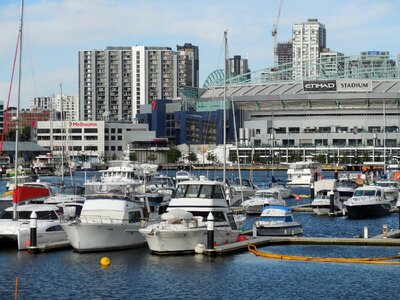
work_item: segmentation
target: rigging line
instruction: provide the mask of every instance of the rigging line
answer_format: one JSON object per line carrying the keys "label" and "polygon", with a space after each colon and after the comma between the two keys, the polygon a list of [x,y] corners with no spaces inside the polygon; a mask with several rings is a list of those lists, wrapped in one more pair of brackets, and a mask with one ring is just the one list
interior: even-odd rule
{"label": "rigging line", "polygon": [[32,76],[33,85],[35,94],[36,95],[38,94],[37,89],[34,70],[33,65],[32,53],[31,48],[29,36],[29,29],[26,23],[25,24],[25,31],[24,40],[24,44],[27,45],[29,56],[31,70]]}
{"label": "rigging line", "polygon": [[13,64],[10,82],[8,94],[7,103],[6,109],[4,115],[3,127],[0,144],[0,155],[2,154],[2,150],[5,133],[6,123],[7,125],[8,110],[10,102],[12,88],[15,71],[16,62],[19,48],[19,37],[20,33],[19,32],[17,39],[17,41],[14,56]]}

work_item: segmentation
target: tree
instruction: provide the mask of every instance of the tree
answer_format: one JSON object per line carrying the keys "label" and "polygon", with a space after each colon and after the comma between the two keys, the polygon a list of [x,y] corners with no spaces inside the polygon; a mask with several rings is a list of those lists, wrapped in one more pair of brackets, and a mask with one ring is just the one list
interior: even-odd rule
{"label": "tree", "polygon": [[129,156],[130,161],[137,161],[137,157],[136,152],[131,152]]}
{"label": "tree", "polygon": [[152,153],[147,156],[147,160],[148,160],[154,163],[154,161],[158,160],[157,159],[157,156],[153,153]]}
{"label": "tree", "polygon": [[188,156],[189,163],[190,162],[197,162],[198,160],[197,155],[195,153],[191,152],[190,152]]}
{"label": "tree", "polygon": [[207,155],[207,159],[209,162],[213,162],[214,163],[216,158],[214,154],[212,152],[208,152]]}
{"label": "tree", "polygon": [[180,150],[174,147],[174,148],[169,149],[166,153],[167,162],[170,163],[175,163],[181,158],[182,154]]}
{"label": "tree", "polygon": [[117,158],[117,157],[116,153],[113,153],[111,157],[111,160],[116,160]]}
{"label": "tree", "polygon": [[229,154],[228,158],[230,160],[228,161],[235,162],[236,164],[237,160],[237,156],[236,152],[232,151],[230,151]]}
{"label": "tree", "polygon": [[259,153],[255,153],[253,157],[253,162],[257,163],[261,162],[261,157]]}

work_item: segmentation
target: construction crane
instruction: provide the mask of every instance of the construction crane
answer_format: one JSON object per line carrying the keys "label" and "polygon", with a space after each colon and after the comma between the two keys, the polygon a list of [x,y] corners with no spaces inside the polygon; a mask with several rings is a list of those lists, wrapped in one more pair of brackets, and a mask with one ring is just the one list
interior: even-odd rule
{"label": "construction crane", "polygon": [[279,4],[279,8],[276,20],[271,33],[272,33],[272,37],[274,38],[274,70],[277,71],[278,69],[278,62],[277,43],[277,38],[279,22],[282,8],[283,4],[283,0],[280,0]]}

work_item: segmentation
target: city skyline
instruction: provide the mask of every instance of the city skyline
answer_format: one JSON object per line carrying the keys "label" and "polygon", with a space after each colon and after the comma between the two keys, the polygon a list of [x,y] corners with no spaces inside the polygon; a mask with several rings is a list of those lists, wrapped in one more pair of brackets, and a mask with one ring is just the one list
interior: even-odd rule
{"label": "city skyline", "polygon": [[[273,39],[271,32],[278,12],[279,0],[271,0],[267,1],[255,0],[245,6],[243,2],[235,1],[166,1],[84,0],[25,0],[21,108],[28,108],[32,98],[60,94],[60,83],[63,83],[63,94],[78,95],[78,51],[83,50],[103,49],[109,46],[133,46],[138,45],[168,47],[175,48],[177,44],[191,43],[199,47],[200,59],[200,87],[212,71],[223,68],[223,31],[228,29],[229,56],[240,55],[248,60],[249,68],[254,71],[273,66]],[[397,23],[400,11],[400,4],[393,0],[387,1],[323,1],[309,0],[303,1],[285,0],[283,6],[278,29],[278,42],[284,42],[290,39],[293,24],[305,21],[310,18],[316,18],[326,27],[328,48],[349,55],[356,55],[363,51],[373,50],[390,51],[392,57],[400,53],[400,47],[395,38],[400,34],[400,27]],[[20,5],[19,1],[4,0],[0,4],[0,27],[3,39],[0,45],[0,99],[6,103],[13,58],[18,31]],[[16,73],[10,106],[16,106]]]}

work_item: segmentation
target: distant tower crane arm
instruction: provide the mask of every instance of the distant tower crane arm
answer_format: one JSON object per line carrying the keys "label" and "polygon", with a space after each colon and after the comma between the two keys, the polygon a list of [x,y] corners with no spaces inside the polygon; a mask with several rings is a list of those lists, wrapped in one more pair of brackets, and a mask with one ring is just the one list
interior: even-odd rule
{"label": "distant tower crane arm", "polygon": [[283,3],[284,0],[280,0],[278,12],[276,20],[273,26],[272,32],[271,32],[274,39],[274,66],[277,71],[278,66],[278,62],[277,47],[277,39],[278,29]]}

